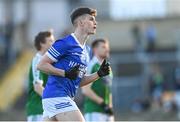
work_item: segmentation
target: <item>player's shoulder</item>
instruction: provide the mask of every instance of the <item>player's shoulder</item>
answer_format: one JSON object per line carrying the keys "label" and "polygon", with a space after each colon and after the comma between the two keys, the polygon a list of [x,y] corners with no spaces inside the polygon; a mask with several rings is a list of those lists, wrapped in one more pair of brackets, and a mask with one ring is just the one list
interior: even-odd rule
{"label": "player's shoulder", "polygon": [[32,61],[33,59],[33,61],[38,59],[39,57],[37,53],[33,56]]}
{"label": "player's shoulder", "polygon": [[38,53],[37,53],[33,56],[32,61],[33,64],[39,62],[39,60],[40,60],[42,56]]}

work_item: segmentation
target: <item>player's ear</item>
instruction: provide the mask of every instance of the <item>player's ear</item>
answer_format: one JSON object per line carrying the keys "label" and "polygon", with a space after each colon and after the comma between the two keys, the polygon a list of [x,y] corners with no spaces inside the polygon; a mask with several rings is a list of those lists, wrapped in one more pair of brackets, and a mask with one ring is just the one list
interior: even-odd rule
{"label": "player's ear", "polygon": [[45,43],[40,42],[40,47],[42,48],[45,44]]}
{"label": "player's ear", "polygon": [[79,19],[79,25],[82,26],[83,26],[84,23],[82,19]]}
{"label": "player's ear", "polygon": [[80,26],[84,26],[85,21],[86,17],[85,14],[83,17],[82,15],[79,19],[79,22]]}

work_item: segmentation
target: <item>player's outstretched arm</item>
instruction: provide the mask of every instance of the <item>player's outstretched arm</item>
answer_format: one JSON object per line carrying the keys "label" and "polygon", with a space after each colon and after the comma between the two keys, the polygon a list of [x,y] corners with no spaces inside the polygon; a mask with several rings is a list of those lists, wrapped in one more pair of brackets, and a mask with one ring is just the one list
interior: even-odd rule
{"label": "player's outstretched arm", "polygon": [[95,102],[100,105],[103,101],[103,98],[102,98],[95,93],[91,88],[91,85],[93,84],[89,84],[83,87],[82,88],[82,92],[85,96],[89,98]]}
{"label": "player's outstretched arm", "polygon": [[38,65],[37,64],[37,69],[42,71],[43,72],[48,74],[60,76],[64,77],[65,75],[65,71],[61,69],[56,68],[52,65],[53,61],[45,54],[42,58]]}
{"label": "player's outstretched arm", "polygon": [[103,99],[104,98],[102,98],[95,93],[91,88],[91,85],[93,84],[89,84],[85,86],[82,88],[82,93],[87,97],[96,103],[103,108],[106,113],[110,115],[113,115],[113,112],[111,102],[110,105],[105,103]]}
{"label": "player's outstretched arm", "polygon": [[82,79],[81,84],[80,82],[80,87],[82,87],[90,83],[95,81],[99,78],[104,76],[109,75],[110,71],[110,66],[106,59],[104,59],[104,60],[100,67],[98,71],[90,75],[85,75]]}

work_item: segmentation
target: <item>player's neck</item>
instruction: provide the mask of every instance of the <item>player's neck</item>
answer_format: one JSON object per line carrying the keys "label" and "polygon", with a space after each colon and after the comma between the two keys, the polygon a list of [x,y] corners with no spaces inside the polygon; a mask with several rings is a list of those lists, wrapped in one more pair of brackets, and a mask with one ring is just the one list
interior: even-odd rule
{"label": "player's neck", "polygon": [[74,33],[80,44],[83,45],[85,44],[89,36],[87,36],[89,35],[79,30],[75,30],[75,32]]}

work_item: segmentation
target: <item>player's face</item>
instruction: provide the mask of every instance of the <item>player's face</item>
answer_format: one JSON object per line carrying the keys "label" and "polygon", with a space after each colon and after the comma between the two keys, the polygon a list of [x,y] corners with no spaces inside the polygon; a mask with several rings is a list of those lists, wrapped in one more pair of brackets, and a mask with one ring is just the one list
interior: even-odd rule
{"label": "player's face", "polygon": [[108,58],[109,56],[109,44],[107,43],[99,43],[98,48],[97,46],[97,51],[98,55],[102,58]]}
{"label": "player's face", "polygon": [[51,37],[46,37],[46,42],[43,44],[42,45],[43,50],[47,51],[54,42],[55,40],[53,35],[49,36]]}
{"label": "player's face", "polygon": [[89,35],[91,34],[95,34],[96,33],[97,23],[94,16],[90,15],[86,14],[88,15],[85,15],[83,22],[83,28],[85,32]]}

